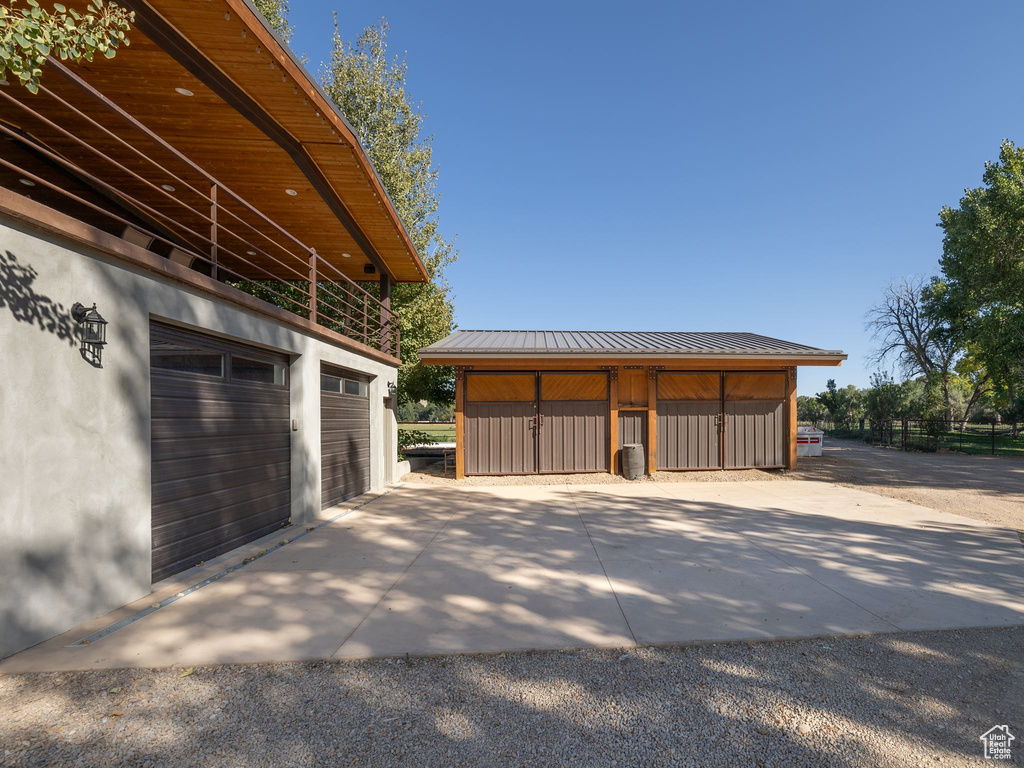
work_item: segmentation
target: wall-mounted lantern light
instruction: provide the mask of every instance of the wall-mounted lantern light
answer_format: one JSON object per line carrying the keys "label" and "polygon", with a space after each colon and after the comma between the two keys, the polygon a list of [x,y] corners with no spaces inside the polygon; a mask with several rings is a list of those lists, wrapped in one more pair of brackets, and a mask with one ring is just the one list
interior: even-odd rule
{"label": "wall-mounted lantern light", "polygon": [[98,367],[101,365],[102,351],[106,343],[106,328],[107,322],[98,312],[95,303],[90,309],[77,301],[71,308],[72,317],[82,326],[81,345],[81,352],[84,357]]}

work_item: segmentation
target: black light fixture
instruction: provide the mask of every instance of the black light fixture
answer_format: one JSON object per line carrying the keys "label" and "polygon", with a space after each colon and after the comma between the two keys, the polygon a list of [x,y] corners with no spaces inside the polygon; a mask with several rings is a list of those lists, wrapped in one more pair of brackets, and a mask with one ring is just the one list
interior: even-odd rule
{"label": "black light fixture", "polygon": [[102,350],[106,343],[106,329],[107,321],[98,313],[95,302],[90,309],[77,301],[71,308],[71,313],[74,320],[82,326],[81,345],[82,356],[98,367],[101,365]]}

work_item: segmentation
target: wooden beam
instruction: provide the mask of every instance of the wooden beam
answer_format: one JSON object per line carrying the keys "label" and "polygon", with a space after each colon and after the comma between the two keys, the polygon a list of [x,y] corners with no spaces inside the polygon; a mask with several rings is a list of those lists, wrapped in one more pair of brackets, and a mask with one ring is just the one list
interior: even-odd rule
{"label": "wooden beam", "polygon": [[647,454],[648,474],[654,474],[657,469],[657,459],[656,455],[657,439],[657,378],[658,370],[653,366],[648,369],[648,395],[647,416],[648,420],[647,439]]}
{"label": "wooden beam", "polygon": [[456,479],[463,479],[465,475],[465,467],[464,408],[465,386],[465,368],[457,367],[455,373],[455,420],[456,442],[456,465],[455,469]]}
{"label": "wooden beam", "polygon": [[787,460],[786,465],[787,469],[795,469],[797,465],[797,444],[796,440],[797,430],[797,367],[790,367],[787,372],[787,428],[786,432],[787,446]]}
{"label": "wooden beam", "polygon": [[609,424],[609,474],[618,474],[619,457],[618,412],[618,368],[612,367],[609,371],[609,405],[610,409]]}

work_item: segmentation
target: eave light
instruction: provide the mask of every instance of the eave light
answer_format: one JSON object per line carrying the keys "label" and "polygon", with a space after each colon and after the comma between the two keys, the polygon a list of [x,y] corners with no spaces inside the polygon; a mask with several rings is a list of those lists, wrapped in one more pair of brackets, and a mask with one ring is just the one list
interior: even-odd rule
{"label": "eave light", "polygon": [[194,96],[194,93],[190,90],[182,87],[178,87],[174,89],[176,93],[185,96],[190,96],[188,97]]}

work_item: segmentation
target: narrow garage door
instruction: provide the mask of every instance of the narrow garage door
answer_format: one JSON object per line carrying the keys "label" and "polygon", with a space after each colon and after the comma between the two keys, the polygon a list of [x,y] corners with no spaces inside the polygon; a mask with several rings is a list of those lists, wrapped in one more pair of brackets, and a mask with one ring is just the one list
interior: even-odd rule
{"label": "narrow garage door", "polygon": [[720,445],[721,373],[676,373],[664,372],[658,374],[657,389],[657,443],[656,460],[659,469],[704,469],[720,467]]}
{"label": "narrow garage door", "polygon": [[491,374],[487,373],[467,373],[465,381],[464,430],[465,470],[467,474],[481,475],[531,474],[536,471],[536,451],[534,437],[536,406],[536,376],[532,373]]}
{"label": "narrow garage door", "polygon": [[324,366],[321,372],[321,450],[322,508],[327,508],[365,492],[370,489],[370,429],[368,383],[367,377]]}
{"label": "narrow garage door", "polygon": [[151,327],[152,469],[152,579],[158,581],[264,535],[287,523],[290,513],[290,457],[288,359],[282,355],[154,323]]}
{"label": "narrow garage door", "polygon": [[609,424],[608,377],[607,373],[540,373],[540,386],[539,471],[543,473],[564,473],[607,472],[609,467]]}
{"label": "narrow garage door", "polygon": [[725,467],[781,467],[785,465],[785,402],[786,382],[784,373],[726,373],[724,378],[725,404]]}

